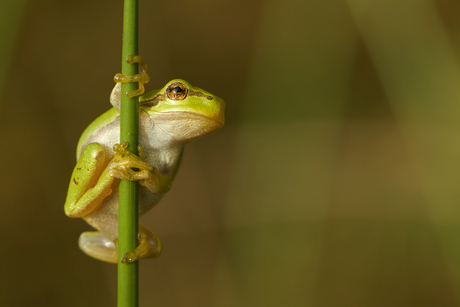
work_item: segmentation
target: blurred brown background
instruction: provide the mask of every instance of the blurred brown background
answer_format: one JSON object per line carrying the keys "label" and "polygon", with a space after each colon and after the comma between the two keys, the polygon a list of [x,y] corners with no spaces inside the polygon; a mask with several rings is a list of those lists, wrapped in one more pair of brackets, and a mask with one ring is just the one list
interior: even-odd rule
{"label": "blurred brown background", "polygon": [[[227,123],[220,132],[189,145],[182,166],[171,193],[141,220],[165,243],[161,258],[141,262],[140,306],[460,306],[460,2],[453,0],[390,0],[180,1],[140,1],[140,53],[149,65],[149,90],[162,87],[172,78],[183,78],[224,98],[227,104]],[[108,107],[113,75],[121,70],[122,1],[17,0],[0,2],[0,124],[1,132],[0,239],[0,306],[116,306],[116,266],[90,259],[77,249],[78,234],[91,228],[80,219],[68,219],[62,210],[75,158],[75,147],[82,130]]]}

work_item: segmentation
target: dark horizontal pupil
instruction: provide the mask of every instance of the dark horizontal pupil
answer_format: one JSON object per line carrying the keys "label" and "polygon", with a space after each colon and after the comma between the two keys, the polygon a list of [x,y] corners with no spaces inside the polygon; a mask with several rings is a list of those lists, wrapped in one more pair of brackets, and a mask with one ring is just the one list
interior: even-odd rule
{"label": "dark horizontal pupil", "polygon": [[175,87],[173,90],[174,93],[178,93],[183,92],[183,89],[179,87]]}

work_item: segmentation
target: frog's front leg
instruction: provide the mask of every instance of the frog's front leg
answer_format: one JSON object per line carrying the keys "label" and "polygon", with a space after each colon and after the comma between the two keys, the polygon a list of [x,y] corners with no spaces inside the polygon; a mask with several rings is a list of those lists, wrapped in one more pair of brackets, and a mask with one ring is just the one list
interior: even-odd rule
{"label": "frog's front leg", "polygon": [[147,69],[147,65],[141,56],[135,55],[128,55],[125,61],[129,64],[138,63],[138,68],[139,74],[132,76],[125,76],[120,73],[117,73],[114,78],[115,83],[123,83],[138,82],[138,90],[130,90],[126,93],[129,99],[130,98],[144,94],[144,85],[150,81],[148,74],[146,73]]}
{"label": "frog's front leg", "polygon": [[128,143],[124,143],[114,146],[114,150],[120,154],[125,155],[134,161],[134,160],[138,160],[138,166],[139,170],[135,172],[132,168],[126,167],[118,167],[111,170],[110,174],[117,178],[132,181],[139,181],[140,184],[148,189],[153,193],[165,193],[169,191],[171,187],[174,176],[177,171],[179,164],[179,162],[168,172],[164,174],[159,173],[156,168],[144,162],[144,154],[142,145],[138,146],[139,153],[139,157],[138,157],[126,149]]}

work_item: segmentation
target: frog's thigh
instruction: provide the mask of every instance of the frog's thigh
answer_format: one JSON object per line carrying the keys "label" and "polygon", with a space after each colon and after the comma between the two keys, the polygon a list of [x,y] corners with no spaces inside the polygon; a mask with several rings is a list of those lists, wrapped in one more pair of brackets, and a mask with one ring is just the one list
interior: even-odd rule
{"label": "frog's thigh", "polygon": [[88,255],[96,259],[112,263],[117,263],[118,259],[118,249],[114,242],[108,239],[103,235],[99,232],[85,232],[80,235],[79,242],[79,246],[82,251]]}
{"label": "frog's thigh", "polygon": [[97,143],[90,143],[85,149],[77,163],[72,174],[65,205],[65,213],[71,217],[80,217],[88,214],[98,207],[104,198],[111,193],[110,185],[113,181],[112,177],[108,175],[108,172],[104,170],[106,166],[106,161],[105,152],[101,145]]}

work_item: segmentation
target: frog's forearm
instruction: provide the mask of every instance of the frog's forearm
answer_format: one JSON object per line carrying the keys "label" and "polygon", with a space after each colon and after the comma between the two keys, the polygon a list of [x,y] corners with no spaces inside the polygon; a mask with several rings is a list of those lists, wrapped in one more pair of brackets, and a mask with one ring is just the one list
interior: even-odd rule
{"label": "frog's forearm", "polygon": [[[140,184],[148,188],[151,192],[156,193],[165,193],[169,191],[171,187],[173,181],[180,165],[184,151],[182,147],[182,149],[179,156],[175,164],[171,170],[165,174],[156,172],[157,173],[151,173],[148,179],[140,181]],[[144,159],[144,153],[142,147],[140,147],[139,152],[141,159]]]}
{"label": "frog's forearm", "polygon": [[169,191],[171,187],[172,183],[174,177],[172,173],[168,174],[165,174],[158,173],[150,175],[148,179],[140,181],[140,184],[149,189],[151,192],[156,193],[165,193]]}

